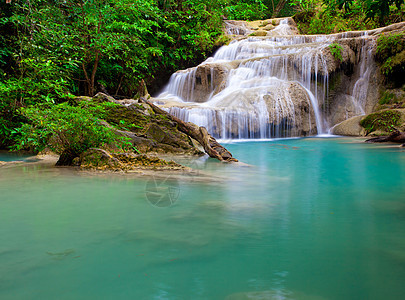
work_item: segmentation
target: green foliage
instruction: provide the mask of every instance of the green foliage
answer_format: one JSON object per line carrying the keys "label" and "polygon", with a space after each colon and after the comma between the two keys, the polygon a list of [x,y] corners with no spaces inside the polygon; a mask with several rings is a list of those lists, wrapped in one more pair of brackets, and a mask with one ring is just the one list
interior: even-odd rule
{"label": "green foliage", "polygon": [[374,19],[377,15],[380,20],[380,24],[384,24],[384,18],[389,15],[394,8],[394,6],[399,10],[401,9],[401,5],[405,3],[405,0],[324,0],[324,2],[328,7],[329,10],[333,11],[337,9],[342,10],[349,13],[355,9],[361,8],[365,15],[365,20],[368,21]]}
{"label": "green foliage", "polygon": [[358,30],[363,30],[370,29],[372,26],[363,22],[364,14],[359,11],[354,11],[348,14],[343,10],[336,11],[332,11],[325,9],[318,11],[305,11],[305,15],[303,12],[297,13],[294,17],[297,23],[299,29],[302,34],[328,34],[347,31]]}
{"label": "green foliage", "polygon": [[225,7],[224,12],[226,16],[230,19],[239,20],[259,20],[265,17],[267,8],[264,3],[260,0],[251,0],[249,1],[243,1],[245,2],[237,1],[232,1]]}
{"label": "green foliage", "polygon": [[[222,0],[210,1],[185,0],[181,1],[129,0],[61,0],[47,1],[34,0],[30,1],[13,1],[9,4],[0,4],[11,12],[0,17],[0,31],[5,33],[0,39],[10,46],[0,47],[0,81],[3,85],[0,89],[0,98],[4,97],[28,104],[36,102],[61,102],[71,93],[76,94],[94,95],[101,86],[113,94],[133,96],[144,81],[149,85],[153,83],[155,77],[162,72],[171,73],[203,58],[213,50],[222,32]],[[5,76],[1,69],[7,65],[14,66]],[[16,31],[9,35],[10,27]]]}
{"label": "green foliage", "polygon": [[400,33],[386,34],[384,34],[380,35],[377,41],[377,57],[378,59],[383,61],[394,55],[399,53],[405,50],[405,33],[401,32]]}
{"label": "green foliage", "polygon": [[405,73],[405,33],[401,32],[402,33],[387,34],[383,34],[378,38],[377,43],[377,49],[376,54],[377,60],[381,65],[381,69],[382,73],[390,79],[394,81],[399,85],[403,84],[405,81],[404,75]]}
{"label": "green foliage", "polygon": [[319,3],[319,0],[291,0],[290,3],[290,5],[294,7],[301,12],[310,12],[314,11],[316,7]]}
{"label": "green foliage", "polygon": [[372,19],[376,17],[374,16],[379,16],[381,20],[382,19],[386,16],[388,16],[390,12],[390,7],[391,5],[395,5],[397,9],[400,9],[401,5],[405,3],[405,1],[403,0],[364,0],[364,1],[366,8],[366,13],[367,19]]}
{"label": "green foliage", "polygon": [[18,113],[13,105],[13,103],[9,103],[5,101],[0,101],[0,147],[5,148],[11,145],[13,142],[12,132],[15,127],[21,126],[22,123],[26,122],[25,118]]}
{"label": "green foliage", "polygon": [[116,135],[113,130],[103,125],[97,114],[116,104],[107,102],[101,104],[88,106],[85,104],[77,106],[72,106],[66,102],[58,105],[46,105],[46,104],[21,108],[21,112],[29,121],[13,131],[17,142],[14,148],[16,150],[23,150],[40,151],[47,147],[58,154],[66,153],[72,158],[79,156],[82,153],[92,147],[102,147],[108,145],[112,145],[121,148],[129,145],[126,139]]}
{"label": "green foliage", "polygon": [[21,122],[27,121],[18,108],[42,103],[57,104],[72,99],[72,95],[93,95],[99,90],[107,90],[110,94],[131,97],[139,93],[145,82],[149,86],[154,85],[155,77],[166,75],[200,61],[226,40],[222,34],[222,14],[227,4],[225,0],[183,0],[179,1],[133,0],[55,0],[51,1],[32,0],[22,1],[0,2],[0,147],[7,147],[15,137],[10,134],[14,127],[19,127]]}
{"label": "green foliage", "polygon": [[329,44],[329,48],[332,54],[335,58],[341,62],[343,61],[342,53],[343,49],[343,47],[337,43],[335,42],[330,45]]}
{"label": "green foliage", "polygon": [[360,125],[366,129],[367,134],[377,130],[381,130],[386,132],[390,132],[395,131],[395,127],[399,125],[399,122],[401,118],[401,114],[397,111],[391,110],[387,110],[379,112],[373,113],[361,120]]}
{"label": "green foliage", "polygon": [[[372,29],[389,23],[405,21],[405,6],[400,4],[405,0],[390,0],[386,2],[378,0],[317,0],[294,0],[294,3],[298,3],[298,12],[293,16],[302,34],[327,34],[347,31]],[[385,8],[379,11],[379,7]]]}

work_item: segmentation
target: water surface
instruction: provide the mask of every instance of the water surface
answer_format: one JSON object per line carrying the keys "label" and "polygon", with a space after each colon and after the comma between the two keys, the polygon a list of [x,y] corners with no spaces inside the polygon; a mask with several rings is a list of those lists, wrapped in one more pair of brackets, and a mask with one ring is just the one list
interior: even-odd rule
{"label": "water surface", "polygon": [[223,164],[210,159],[190,163],[200,169],[200,175],[208,175],[213,180],[201,180],[187,174],[176,181],[174,175],[163,183],[173,190],[173,205],[161,207],[152,206],[145,195],[148,178],[114,175],[90,176],[72,169],[43,167],[36,165],[0,168],[0,299],[225,299],[239,299],[236,293],[253,292],[271,299],[403,299],[405,294],[405,166],[405,153],[401,148],[358,143],[351,139],[323,139],[309,138],[285,140],[227,144],[228,149],[250,168]]}

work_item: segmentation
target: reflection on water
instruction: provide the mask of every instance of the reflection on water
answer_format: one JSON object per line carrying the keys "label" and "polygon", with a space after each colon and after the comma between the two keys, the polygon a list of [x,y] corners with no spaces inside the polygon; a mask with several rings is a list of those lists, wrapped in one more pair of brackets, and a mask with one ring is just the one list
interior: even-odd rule
{"label": "reflection on water", "polygon": [[21,161],[23,161],[29,159],[30,157],[31,156],[17,153],[12,153],[0,150],[0,162]]}
{"label": "reflection on water", "polygon": [[[404,196],[405,162],[398,148],[352,143],[347,139],[296,139],[283,141],[227,144],[235,157],[251,166],[226,165],[210,159],[197,161],[194,165],[200,175],[190,179],[189,173],[175,177],[178,187],[177,200],[170,205],[155,207],[147,198],[149,177],[106,174],[93,176],[75,170],[34,165],[0,169],[0,299],[226,299],[363,299],[401,299],[405,292],[403,281],[405,274],[405,221]],[[153,197],[170,187],[162,176],[157,179],[158,188],[152,191]]]}

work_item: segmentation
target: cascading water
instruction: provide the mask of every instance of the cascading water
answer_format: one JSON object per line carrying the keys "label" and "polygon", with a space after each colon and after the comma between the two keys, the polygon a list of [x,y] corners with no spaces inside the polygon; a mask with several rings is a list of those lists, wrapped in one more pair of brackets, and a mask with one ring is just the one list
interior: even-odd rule
{"label": "cascading water", "polygon": [[[245,36],[252,32],[244,22],[228,21],[226,24],[228,33],[240,36],[228,45],[220,48],[215,55],[196,67],[174,73],[164,91],[153,100],[157,105],[184,120],[206,127],[209,132],[217,138],[228,139],[287,137],[320,134],[330,127],[324,115],[329,81],[328,62],[324,51],[336,38],[345,38],[343,34],[338,35],[296,36],[297,31],[289,17],[282,20],[264,36]],[[365,98],[369,76],[367,68],[367,59],[363,59],[360,64],[362,69],[360,78],[353,89],[352,99],[356,106],[359,114],[364,113]]]}
{"label": "cascading water", "polygon": [[361,49],[360,55],[361,59],[360,62],[359,77],[354,86],[351,96],[352,103],[355,108],[355,113],[361,115],[365,115],[365,108],[367,97],[367,93],[370,77],[374,66],[373,61],[373,49],[372,44],[364,43]]}

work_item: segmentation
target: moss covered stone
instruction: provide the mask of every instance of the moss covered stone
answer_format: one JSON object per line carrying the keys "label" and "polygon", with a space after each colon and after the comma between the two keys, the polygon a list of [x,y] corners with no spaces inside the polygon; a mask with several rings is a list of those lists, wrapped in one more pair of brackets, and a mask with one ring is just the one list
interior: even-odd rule
{"label": "moss covered stone", "polygon": [[393,110],[386,110],[370,114],[360,121],[360,125],[366,130],[367,134],[378,130],[384,132],[389,133],[394,131],[396,126],[400,125],[401,113],[397,111]]}
{"label": "moss covered stone", "polygon": [[111,153],[105,150],[93,148],[81,155],[79,163],[82,169],[86,169],[104,171],[104,170],[115,171],[126,171],[142,169],[161,170],[180,170],[185,168],[173,161],[167,161],[154,156],[149,156],[144,154],[126,153]]}
{"label": "moss covered stone", "polygon": [[267,36],[267,31],[263,30],[258,30],[254,31],[254,32],[249,35],[251,36]]}
{"label": "moss covered stone", "polygon": [[377,60],[380,64],[382,73],[386,76],[398,86],[399,86],[405,83],[405,32],[401,32],[399,33],[387,34],[383,34],[378,38],[377,43],[377,49],[376,56]]}
{"label": "moss covered stone", "polygon": [[146,115],[142,113],[143,108],[140,106],[132,109],[124,106],[116,106],[106,109],[104,120],[122,130],[130,131],[135,133],[142,132],[145,127],[149,124],[151,120]]}

